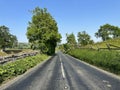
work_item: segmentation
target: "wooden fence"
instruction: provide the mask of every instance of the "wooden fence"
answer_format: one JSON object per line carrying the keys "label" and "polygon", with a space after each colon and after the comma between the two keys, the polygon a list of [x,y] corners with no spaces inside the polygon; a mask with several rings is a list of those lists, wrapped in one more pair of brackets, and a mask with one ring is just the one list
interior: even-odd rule
{"label": "wooden fence", "polygon": [[110,44],[106,44],[106,48],[102,48],[97,46],[97,47],[98,52],[100,50],[120,50],[120,47],[115,45]]}
{"label": "wooden fence", "polygon": [[120,50],[120,46],[110,44],[106,44],[106,47],[102,48],[104,47],[98,47],[100,46],[96,45],[97,48],[93,48],[96,46],[93,47],[91,44],[91,46],[86,48],[87,47],[78,47],[81,49],[86,49],[99,50],[97,51],[104,50]]}

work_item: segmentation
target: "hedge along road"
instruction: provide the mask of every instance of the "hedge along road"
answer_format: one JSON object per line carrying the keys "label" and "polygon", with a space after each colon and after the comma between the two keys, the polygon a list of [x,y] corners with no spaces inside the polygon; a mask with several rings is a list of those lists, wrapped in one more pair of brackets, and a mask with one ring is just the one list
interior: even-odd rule
{"label": "hedge along road", "polygon": [[120,90],[120,77],[117,76],[107,72],[100,69],[98,69],[81,61],[79,61],[76,59],[68,55],[66,55],[60,52],[58,52],[55,56],[41,64],[36,67],[31,71],[23,76],[18,80],[13,83],[8,85],[8,84],[5,85],[0,87],[0,90]]}

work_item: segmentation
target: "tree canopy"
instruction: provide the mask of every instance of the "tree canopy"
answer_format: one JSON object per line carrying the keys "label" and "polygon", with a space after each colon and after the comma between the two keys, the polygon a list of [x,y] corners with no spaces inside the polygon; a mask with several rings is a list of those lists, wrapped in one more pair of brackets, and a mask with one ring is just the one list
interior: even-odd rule
{"label": "tree canopy", "polygon": [[4,26],[0,26],[0,48],[5,49],[7,47],[15,47],[17,45],[18,41],[16,36],[11,34],[9,31],[9,28],[3,25]]}
{"label": "tree canopy", "polygon": [[29,22],[29,26],[27,28],[27,32],[26,34],[28,39],[32,46],[30,46],[34,49],[41,49],[39,50],[43,53],[51,54],[55,53],[55,47],[57,46],[57,42],[60,42],[61,36],[58,31],[58,29],[57,24],[55,20],[50,14],[47,10],[46,8],[42,9],[38,7],[36,7],[32,12],[33,14],[31,22]]}
{"label": "tree canopy", "polygon": [[88,44],[92,44],[93,42],[93,40],[91,40],[90,35],[87,34],[86,31],[81,31],[83,32],[78,32],[78,36],[77,34],[78,40],[78,44],[83,46]]}
{"label": "tree canopy", "polygon": [[99,28],[98,32],[95,33],[95,36],[98,38],[102,38],[103,41],[105,41],[112,38],[116,38],[120,37],[120,28],[119,27],[108,24],[104,24],[106,25],[100,26],[100,30]]}
{"label": "tree canopy", "polygon": [[66,47],[70,47],[66,49],[72,49],[76,47],[77,43],[75,37],[76,36],[72,33],[70,34],[66,34],[66,39],[67,43],[65,44],[68,44],[64,46]]}
{"label": "tree canopy", "polygon": [[75,37],[76,36],[72,33],[70,34],[66,34],[66,39],[68,44],[74,45],[77,44]]}

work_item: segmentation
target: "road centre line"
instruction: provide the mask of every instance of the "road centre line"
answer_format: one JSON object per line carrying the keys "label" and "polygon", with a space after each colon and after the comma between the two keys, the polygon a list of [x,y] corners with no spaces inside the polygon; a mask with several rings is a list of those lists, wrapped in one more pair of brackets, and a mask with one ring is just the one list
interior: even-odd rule
{"label": "road centre line", "polygon": [[62,57],[58,57],[60,58],[61,66],[61,70],[63,79],[65,79],[65,74],[63,64],[61,58]]}
{"label": "road centre line", "polygon": [[63,67],[63,63],[61,61],[61,69],[63,78],[65,78],[64,68]]}
{"label": "road centre line", "polygon": [[61,57],[59,55],[60,61],[61,62],[62,62]]}

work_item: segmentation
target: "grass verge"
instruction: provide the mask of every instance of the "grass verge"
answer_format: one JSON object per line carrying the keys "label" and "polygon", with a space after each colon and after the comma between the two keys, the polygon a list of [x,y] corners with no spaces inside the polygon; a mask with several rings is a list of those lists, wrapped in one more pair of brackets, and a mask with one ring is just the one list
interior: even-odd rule
{"label": "grass verge", "polygon": [[47,55],[41,54],[37,54],[39,55],[23,58],[25,59],[22,59],[12,62],[7,63],[3,65],[0,65],[0,84],[4,81],[5,81],[12,78],[22,74],[24,73],[29,69],[35,66],[39,63],[43,61],[44,60],[45,60],[49,57]]}
{"label": "grass verge", "polygon": [[71,51],[67,54],[71,54],[70,55],[75,57],[86,62],[99,67],[103,68],[105,70],[109,71],[113,73],[118,74],[120,75],[120,52],[116,51],[98,51],[94,50],[82,49],[76,49]]}

